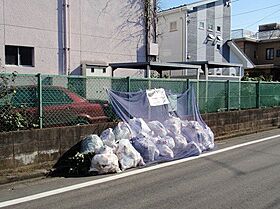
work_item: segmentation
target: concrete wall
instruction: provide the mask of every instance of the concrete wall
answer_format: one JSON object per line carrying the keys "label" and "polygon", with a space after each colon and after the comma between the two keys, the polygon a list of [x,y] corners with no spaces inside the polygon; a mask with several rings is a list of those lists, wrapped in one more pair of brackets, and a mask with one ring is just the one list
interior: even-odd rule
{"label": "concrete wall", "polygon": [[[145,61],[145,35],[143,17],[143,6],[140,0],[133,1],[123,0],[114,1],[108,0],[69,0],[70,6],[70,70],[72,74],[81,74],[80,65],[83,61],[91,64],[97,62],[118,62],[141,61]],[[36,73],[40,72],[46,74],[66,74],[64,67],[64,32],[63,0],[4,0],[0,0],[0,57],[4,62],[4,45],[28,46],[33,47],[35,52],[34,67],[12,66],[5,66],[7,72],[11,72],[15,70],[19,73]]]}
{"label": "concrete wall", "polygon": [[270,129],[275,128],[280,128],[280,108],[279,107],[275,108],[255,109],[246,110],[215,113],[210,113],[202,115],[204,119],[207,124],[213,131],[216,139],[233,136],[252,133]]}
{"label": "concrete wall", "polygon": [[[109,127],[114,127],[116,123],[109,123],[105,124],[100,124],[84,126],[80,126],[34,130],[22,131],[16,132],[0,133],[0,174],[1,174],[10,169],[18,169],[30,166],[48,165],[48,167],[44,166],[44,170],[50,168],[59,158],[64,153],[78,142],[85,136],[92,133],[99,134],[105,129]],[[216,140],[221,138],[256,132],[269,129],[280,127],[280,108],[279,108],[256,109],[237,111],[215,113],[211,113],[202,115],[205,121],[214,132]]]}
{"label": "concrete wall", "polygon": [[114,127],[116,123],[102,123],[100,124],[91,125],[85,126],[80,126],[57,128],[50,128],[39,130],[32,130],[13,132],[4,133],[0,133],[0,171],[7,169],[18,168],[24,166],[32,165],[36,165],[48,162],[53,162],[58,160],[60,156],[82,139],[85,136],[93,133],[100,135],[103,130],[110,127]]}

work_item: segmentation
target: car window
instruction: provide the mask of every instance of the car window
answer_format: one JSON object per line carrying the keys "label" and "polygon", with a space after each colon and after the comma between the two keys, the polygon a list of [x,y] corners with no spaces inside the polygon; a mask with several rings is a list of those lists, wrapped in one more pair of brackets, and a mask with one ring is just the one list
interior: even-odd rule
{"label": "car window", "polygon": [[35,106],[36,98],[36,93],[34,88],[29,87],[25,87],[23,88],[18,88],[16,89],[16,93],[12,97],[11,102],[13,106],[18,107],[22,107],[20,106],[27,107],[33,107]]}
{"label": "car window", "polygon": [[59,89],[45,89],[43,88],[42,92],[42,96],[43,106],[52,105],[58,105],[69,104],[73,102],[72,100],[63,90]]}

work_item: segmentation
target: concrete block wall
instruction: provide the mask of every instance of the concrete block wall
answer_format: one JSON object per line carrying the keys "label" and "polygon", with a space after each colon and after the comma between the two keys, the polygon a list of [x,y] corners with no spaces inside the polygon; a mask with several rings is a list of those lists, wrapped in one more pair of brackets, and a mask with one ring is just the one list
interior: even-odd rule
{"label": "concrete block wall", "polygon": [[[38,167],[45,165],[44,169],[49,169],[64,153],[78,142],[85,136],[94,133],[99,135],[104,130],[110,127],[114,127],[117,123],[105,123],[101,124],[97,124],[84,126],[77,126],[45,129],[39,130],[32,130],[4,133],[0,133],[0,176],[5,174],[7,170],[16,169],[27,167],[31,168]],[[280,127],[280,107],[276,108],[256,109],[227,112],[211,113],[202,115],[205,121],[213,131],[215,135],[215,140],[245,134],[276,128]]]}
{"label": "concrete block wall", "polygon": [[213,131],[216,139],[219,139],[227,137],[252,133],[279,127],[280,125],[280,108],[278,107],[276,108],[254,109],[246,110],[225,112],[215,113],[210,113],[202,115],[203,118],[208,125]]}
{"label": "concrete block wall", "polygon": [[102,131],[110,127],[114,127],[116,123],[102,123],[98,124],[83,126],[74,126],[58,128],[51,128],[13,132],[1,133],[0,136],[0,174],[2,170],[9,169],[18,168],[22,166],[26,166],[42,164],[46,162],[56,162],[67,150],[73,146],[83,138],[87,135],[92,134],[96,134],[100,135]]}

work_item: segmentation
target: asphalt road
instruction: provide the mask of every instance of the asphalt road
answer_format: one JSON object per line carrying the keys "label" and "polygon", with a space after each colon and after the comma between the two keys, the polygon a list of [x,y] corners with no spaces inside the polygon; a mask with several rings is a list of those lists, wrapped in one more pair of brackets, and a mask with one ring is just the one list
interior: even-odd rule
{"label": "asphalt road", "polygon": [[[280,209],[280,137],[250,145],[198,159],[158,169],[112,181],[39,199],[6,207],[15,209],[20,208],[36,209],[40,208],[53,209],[71,208],[122,209],[128,208],[135,209],[166,209],[200,208],[221,209],[234,208],[238,209],[275,208]],[[4,201],[13,199],[70,185],[102,178],[108,176],[96,176],[98,177],[80,178],[57,178],[37,180],[26,182],[22,182],[6,185],[0,187],[0,203]],[[218,149],[229,147],[235,144],[278,134],[280,134],[280,130],[278,129],[273,131],[232,139],[218,143]]]}

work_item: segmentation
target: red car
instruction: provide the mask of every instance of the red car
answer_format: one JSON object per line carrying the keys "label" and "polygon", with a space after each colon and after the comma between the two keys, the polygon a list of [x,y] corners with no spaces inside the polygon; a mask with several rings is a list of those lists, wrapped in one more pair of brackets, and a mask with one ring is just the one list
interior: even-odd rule
{"label": "red car", "polygon": [[[56,86],[42,86],[42,95],[43,127],[63,126],[68,125],[87,124],[91,123],[104,122],[108,121],[108,117],[105,115],[102,104],[96,103],[91,103],[87,100],[72,92],[65,88]],[[37,86],[17,86],[15,89],[15,93],[11,97],[11,104],[19,111],[23,113],[27,116],[32,123],[39,121],[39,109],[38,90]],[[0,100],[0,105],[4,102]]]}

